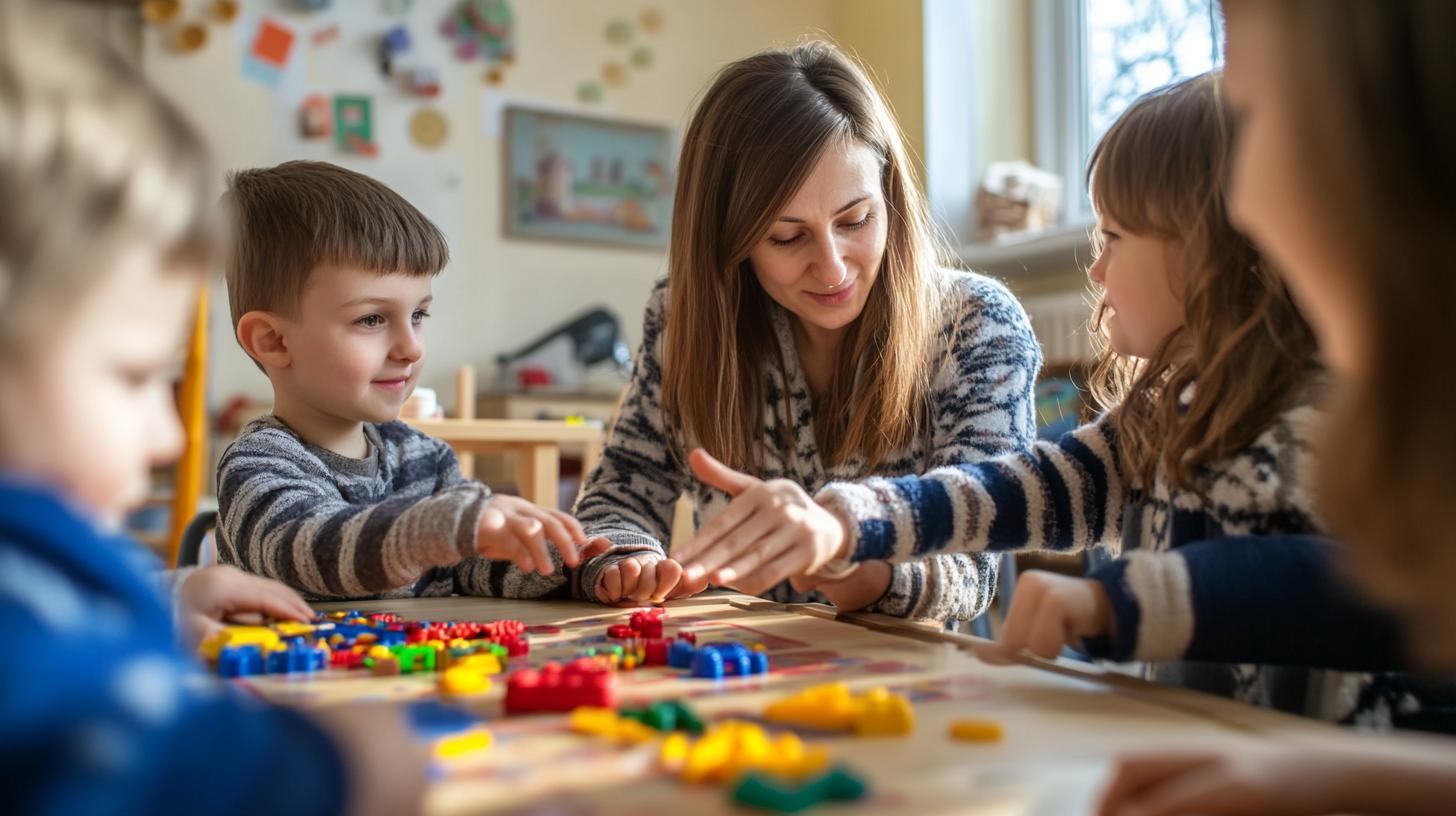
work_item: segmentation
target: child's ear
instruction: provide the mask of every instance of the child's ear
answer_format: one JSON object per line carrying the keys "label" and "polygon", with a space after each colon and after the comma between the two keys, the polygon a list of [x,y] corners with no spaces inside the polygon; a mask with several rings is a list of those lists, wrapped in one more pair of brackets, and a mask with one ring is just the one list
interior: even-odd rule
{"label": "child's ear", "polygon": [[278,316],[270,312],[255,310],[246,313],[239,318],[236,331],[238,341],[243,348],[253,359],[266,368],[277,369],[287,368],[291,361],[291,354],[282,322]]}

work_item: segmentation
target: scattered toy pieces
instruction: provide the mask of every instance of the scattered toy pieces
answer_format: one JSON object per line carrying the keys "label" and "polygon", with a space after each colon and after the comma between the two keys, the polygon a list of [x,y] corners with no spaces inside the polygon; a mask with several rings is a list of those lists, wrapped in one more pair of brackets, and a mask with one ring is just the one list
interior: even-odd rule
{"label": "scattered toy pieces", "polygon": [[539,712],[565,712],[584,706],[614,708],[616,703],[615,674],[609,669],[589,659],[578,659],[566,664],[548,663],[539,670],[522,668],[508,677],[504,706],[508,714]]}
{"label": "scattered toy pieces", "polygon": [[913,710],[907,698],[878,686],[856,697],[844,683],[833,683],[809,688],[770,704],[764,712],[765,719],[773,722],[827,731],[852,731],[862,736],[909,734],[914,728]]}
{"label": "scattered toy pieces", "polygon": [[955,740],[978,742],[998,742],[1004,738],[1004,732],[1002,726],[994,721],[974,719],[961,719],[950,722],[949,735]]}
{"label": "scattered toy pieces", "polygon": [[867,794],[867,786],[860,778],[842,766],[837,766],[818,776],[800,783],[785,781],[761,772],[750,771],[740,779],[731,792],[731,801],[748,806],[783,813],[796,813],[825,802],[858,800]]}

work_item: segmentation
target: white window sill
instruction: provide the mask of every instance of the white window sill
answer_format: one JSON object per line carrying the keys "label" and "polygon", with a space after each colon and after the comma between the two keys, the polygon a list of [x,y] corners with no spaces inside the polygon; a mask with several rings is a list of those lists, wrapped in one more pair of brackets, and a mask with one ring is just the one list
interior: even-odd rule
{"label": "white window sill", "polygon": [[1073,268],[1090,263],[1091,246],[1088,232],[1094,223],[1090,219],[1033,233],[1021,233],[1006,235],[994,241],[973,243],[962,246],[959,253],[962,261],[973,270],[1010,271],[1024,267],[1042,266],[1062,262]]}

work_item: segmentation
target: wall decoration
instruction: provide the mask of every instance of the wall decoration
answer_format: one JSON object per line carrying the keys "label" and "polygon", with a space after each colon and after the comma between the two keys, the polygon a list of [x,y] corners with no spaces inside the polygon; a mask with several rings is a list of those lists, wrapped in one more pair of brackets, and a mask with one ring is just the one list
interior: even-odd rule
{"label": "wall decoration", "polygon": [[208,40],[208,30],[203,24],[193,22],[175,28],[171,33],[169,39],[172,49],[178,53],[191,54],[200,51],[206,44]]}
{"label": "wall decoration", "polygon": [[514,59],[514,16],[507,0],[462,0],[441,24],[441,33],[453,42],[455,55],[462,60],[482,59],[489,63],[510,64]]}
{"label": "wall decoration", "polygon": [[669,168],[674,149],[669,128],[510,106],[505,112],[507,185],[505,206],[507,235],[548,240],[582,241],[654,248],[666,246],[671,210],[672,183]]}
{"label": "wall decoration", "polygon": [[633,26],[629,21],[622,19],[616,19],[609,22],[605,30],[606,41],[611,45],[624,46],[631,42],[634,34]]}
{"label": "wall decoration", "polygon": [[414,114],[409,122],[409,133],[414,143],[425,149],[433,150],[444,144],[448,137],[448,121],[442,113],[432,108],[425,108]]}
{"label": "wall decoration", "polygon": [[662,29],[664,20],[662,12],[656,8],[648,8],[642,12],[639,22],[642,29],[649,34],[656,34]]}
{"label": "wall decoration", "polygon": [[181,9],[180,0],[144,0],[141,5],[141,13],[146,22],[155,25],[162,25],[171,22],[176,19]]}
{"label": "wall decoration", "polygon": [[340,38],[340,27],[336,24],[330,24],[311,32],[310,39],[313,46],[320,46],[335,42]]}
{"label": "wall decoration", "polygon": [[381,38],[377,50],[380,71],[385,77],[392,75],[398,59],[410,51],[412,44],[409,29],[403,25],[396,25],[384,33]]}
{"label": "wall decoration", "polygon": [[592,105],[599,103],[604,99],[604,90],[601,84],[595,81],[584,81],[578,85],[576,93],[577,100],[582,103]]}
{"label": "wall decoration", "polygon": [[240,8],[238,0],[213,0],[210,8],[212,17],[220,23],[228,24],[236,20],[240,12]]}
{"label": "wall decoration", "polygon": [[300,136],[305,139],[325,139],[332,135],[332,114],[329,101],[326,97],[320,94],[312,94],[304,99],[299,110],[298,126]]}
{"label": "wall decoration", "polygon": [[244,54],[242,71],[245,76],[269,87],[277,87],[293,51],[296,38],[294,31],[284,24],[270,18],[262,18],[250,45]]}
{"label": "wall decoration", "polygon": [[326,9],[332,5],[333,0],[292,0],[291,4],[296,10],[304,12],[318,12]]}
{"label": "wall decoration", "polygon": [[337,145],[346,152],[353,154],[372,157],[378,155],[378,148],[373,139],[372,99],[368,96],[356,95],[339,95],[334,97],[334,134]]}
{"label": "wall decoration", "polygon": [[646,69],[651,67],[655,61],[655,53],[649,46],[639,46],[633,50],[630,56],[630,60],[633,66],[640,69]]}
{"label": "wall decoration", "polygon": [[602,67],[602,79],[608,86],[619,87],[625,85],[627,78],[627,69],[622,63],[613,61],[604,64]]}

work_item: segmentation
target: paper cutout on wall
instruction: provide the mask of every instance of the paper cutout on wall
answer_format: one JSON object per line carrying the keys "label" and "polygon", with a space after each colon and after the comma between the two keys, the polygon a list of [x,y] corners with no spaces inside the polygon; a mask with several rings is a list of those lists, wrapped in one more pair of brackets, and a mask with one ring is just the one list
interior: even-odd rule
{"label": "paper cutout on wall", "polygon": [[622,63],[613,61],[604,64],[602,68],[602,79],[608,86],[619,87],[625,85],[628,77],[627,69]]}
{"label": "paper cutout on wall", "polygon": [[211,14],[214,19],[221,23],[228,24],[237,19],[240,9],[238,0],[213,0],[211,7]]}
{"label": "paper cutout on wall", "polygon": [[633,66],[640,69],[646,69],[651,67],[655,60],[655,54],[651,48],[647,46],[639,46],[631,52],[630,59]]}
{"label": "paper cutout on wall", "polygon": [[253,80],[272,88],[277,88],[294,48],[296,36],[293,30],[284,24],[270,18],[262,18],[251,44],[243,56],[243,74]]}
{"label": "paper cutout on wall", "polygon": [[173,30],[169,38],[172,49],[178,53],[191,54],[200,51],[206,44],[208,40],[208,32],[205,26],[199,23],[189,23]]}
{"label": "paper cutout on wall", "polygon": [[480,58],[489,63],[509,64],[513,62],[515,49],[513,12],[507,0],[462,0],[442,22],[441,33],[453,42],[453,50],[457,58],[464,60]]}
{"label": "paper cutout on wall", "polygon": [[349,153],[366,156],[377,156],[379,151],[373,140],[372,100],[369,96],[348,95],[339,95],[334,98],[334,129],[335,141],[340,148]]}
{"label": "paper cutout on wall", "polygon": [[329,101],[326,97],[320,94],[313,94],[305,98],[300,107],[298,124],[300,136],[305,139],[321,139],[328,138],[332,133],[332,119]]}
{"label": "paper cutout on wall", "polygon": [[425,149],[433,150],[444,144],[448,137],[448,121],[442,113],[435,109],[425,108],[414,114],[410,121],[409,132],[412,139],[417,145]]}
{"label": "paper cutout on wall", "polygon": [[664,20],[662,12],[656,8],[648,8],[642,12],[639,22],[642,29],[646,32],[653,34],[657,33],[662,29]]}
{"label": "paper cutout on wall", "polygon": [[150,24],[159,25],[170,22],[177,17],[181,9],[180,0],[145,0],[141,5],[141,12],[144,19]]}
{"label": "paper cutout on wall", "polygon": [[622,19],[616,19],[609,22],[605,30],[606,41],[613,45],[624,46],[631,42],[634,34],[633,26],[629,21]]}
{"label": "paper cutout on wall", "polygon": [[322,46],[337,41],[340,36],[340,27],[336,24],[330,24],[312,32],[310,36],[311,43],[315,46]]}
{"label": "paper cutout on wall", "polygon": [[596,104],[601,102],[604,96],[604,89],[600,84],[594,81],[584,81],[578,85],[577,92],[577,98],[579,102],[586,104]]}

